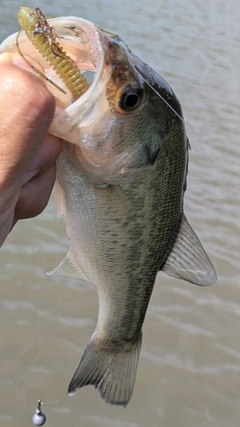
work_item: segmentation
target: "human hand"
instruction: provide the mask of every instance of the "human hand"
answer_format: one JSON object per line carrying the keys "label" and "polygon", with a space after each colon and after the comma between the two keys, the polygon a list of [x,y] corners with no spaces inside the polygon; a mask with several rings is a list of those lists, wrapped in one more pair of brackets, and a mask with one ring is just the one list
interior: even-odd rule
{"label": "human hand", "polygon": [[56,160],[61,150],[61,140],[48,134],[48,130],[54,115],[55,107],[55,100],[40,78],[36,76],[31,68],[27,66],[21,57],[9,54],[1,54],[0,59],[0,247],[17,220],[36,216],[41,213],[47,204],[54,184],[56,171]]}

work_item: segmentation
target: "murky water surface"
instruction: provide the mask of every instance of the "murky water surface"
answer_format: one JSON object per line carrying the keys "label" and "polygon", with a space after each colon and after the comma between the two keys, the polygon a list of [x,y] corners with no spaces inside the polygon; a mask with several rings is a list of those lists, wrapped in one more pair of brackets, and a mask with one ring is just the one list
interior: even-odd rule
{"label": "murky water surface", "polygon": [[[62,221],[56,219],[54,195],[45,212],[39,218],[18,224],[1,250],[0,327],[0,425],[8,427],[30,426],[38,397],[43,400],[49,426],[124,427],[234,427],[239,425],[240,415],[240,247],[240,199],[227,185],[204,158],[196,139],[214,164],[240,192],[239,95],[240,76],[239,32],[240,10],[238,1],[208,0],[175,0],[150,2],[122,0],[42,1],[37,4],[29,0],[29,7],[41,6],[46,15],[78,15],[120,35],[129,45],[133,51],[148,63],[168,81],[180,99],[186,120],[194,131],[187,129],[192,146],[187,193],[185,199],[185,209],[188,219],[199,235],[218,272],[218,283],[209,289],[197,287],[191,284],[169,278],[159,273],[144,326],[144,340],[133,398],[126,409],[110,407],[102,401],[93,387],[83,388],[71,399],[66,392],[69,381],[95,326],[97,314],[97,296],[94,289],[79,287],[77,280],[48,278],[45,273],[55,267],[64,256],[68,246]],[[16,14],[22,4],[20,0],[1,0],[0,35],[1,40],[18,29]]]}

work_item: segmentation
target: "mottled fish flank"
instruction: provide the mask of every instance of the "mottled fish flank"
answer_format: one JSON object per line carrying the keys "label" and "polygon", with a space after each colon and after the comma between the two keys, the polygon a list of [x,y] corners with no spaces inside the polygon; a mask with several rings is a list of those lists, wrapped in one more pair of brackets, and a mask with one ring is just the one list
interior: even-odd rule
{"label": "mottled fish flank", "polygon": [[[149,67],[133,54],[120,39],[104,34],[106,49],[106,67],[112,67],[101,98],[101,103],[96,103],[83,124],[85,138],[94,139],[96,150],[92,149],[96,164],[86,171],[81,162],[83,151],[66,141],[58,162],[57,181],[59,212],[65,216],[67,233],[70,243],[69,254],[52,273],[77,277],[88,281],[98,290],[99,308],[97,326],[69,386],[69,393],[74,394],[78,388],[91,384],[97,388],[102,398],[110,404],[126,406],[132,396],[142,339],[142,326],[158,270],[163,270],[169,275],[203,286],[212,285],[216,280],[216,273],[197,236],[188,223],[183,210],[183,202],[186,185],[189,146],[185,130],[180,103],[167,83]],[[98,172],[96,159],[104,155],[99,151],[104,145],[106,161],[108,161],[108,150],[115,150],[116,155],[105,171]],[[125,151],[125,159],[117,154]],[[101,104],[104,110],[98,109]]]}

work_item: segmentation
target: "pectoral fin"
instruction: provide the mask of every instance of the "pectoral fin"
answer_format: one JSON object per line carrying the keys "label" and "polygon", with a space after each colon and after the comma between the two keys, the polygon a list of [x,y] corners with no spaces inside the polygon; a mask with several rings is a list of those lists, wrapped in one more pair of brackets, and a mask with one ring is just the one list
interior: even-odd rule
{"label": "pectoral fin", "polygon": [[60,218],[61,216],[66,214],[65,209],[64,193],[61,185],[58,180],[56,180],[55,185],[55,190],[57,205],[57,217]]}
{"label": "pectoral fin", "polygon": [[72,256],[71,251],[69,251],[67,255],[55,269],[47,274],[50,275],[55,275],[79,278],[83,280],[88,281],[88,280],[82,271],[78,266],[74,260]]}
{"label": "pectoral fin", "polygon": [[203,286],[209,286],[216,282],[217,278],[215,270],[198,237],[189,224],[184,214],[183,215],[179,230],[177,236],[170,253],[161,270],[170,276],[191,282],[192,283]]}
{"label": "pectoral fin", "polygon": [[105,205],[106,206],[110,205],[115,207],[115,212],[117,212],[119,216],[124,217],[125,217],[131,208],[129,201],[126,196],[125,192],[124,191],[120,185],[110,185],[105,188],[103,187],[99,187],[95,186],[95,195],[97,199],[98,200],[99,200],[101,205]]}

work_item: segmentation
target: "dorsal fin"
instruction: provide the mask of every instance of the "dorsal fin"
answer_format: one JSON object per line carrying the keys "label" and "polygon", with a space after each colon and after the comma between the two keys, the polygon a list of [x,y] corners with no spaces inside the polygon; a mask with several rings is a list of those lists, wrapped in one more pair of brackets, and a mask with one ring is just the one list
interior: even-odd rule
{"label": "dorsal fin", "polygon": [[184,214],[183,213],[182,219],[177,236],[170,253],[161,270],[170,276],[191,282],[197,285],[205,286],[209,286],[216,282],[217,278],[215,270],[198,237],[189,224]]}

